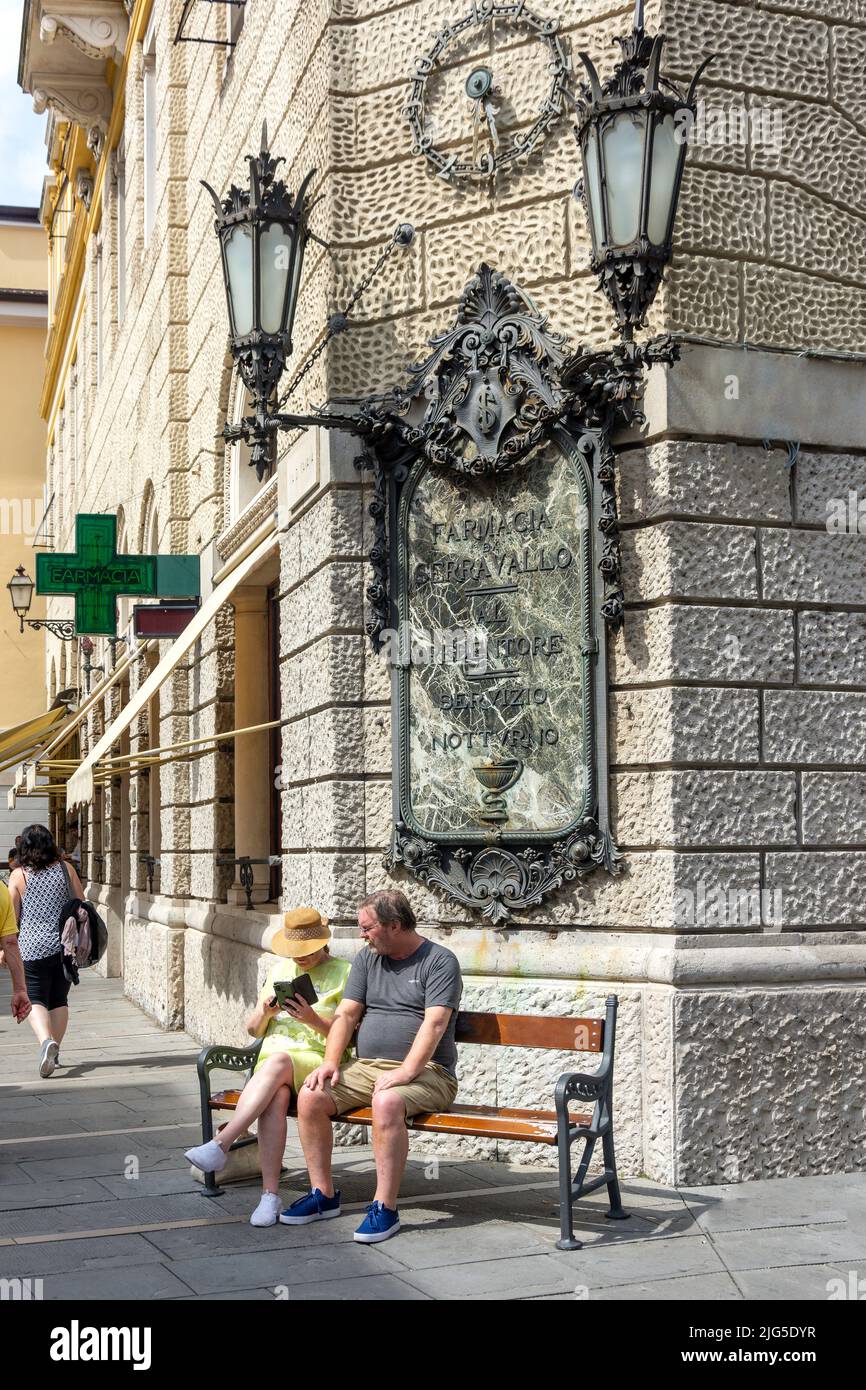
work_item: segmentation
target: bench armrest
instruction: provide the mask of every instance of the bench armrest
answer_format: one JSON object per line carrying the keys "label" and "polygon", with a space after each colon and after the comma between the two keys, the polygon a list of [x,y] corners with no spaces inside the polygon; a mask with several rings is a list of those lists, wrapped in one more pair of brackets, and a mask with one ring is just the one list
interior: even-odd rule
{"label": "bench armrest", "polygon": [[250,1047],[242,1048],[224,1045],[211,1045],[202,1049],[197,1060],[197,1070],[203,1091],[207,1092],[207,1080],[211,1071],[216,1069],[238,1071],[251,1071],[258,1057],[262,1044],[261,1039]]}
{"label": "bench armrest", "polygon": [[567,1110],[569,1101],[582,1101],[597,1104],[604,1101],[609,1094],[612,1074],[612,1067],[603,1065],[594,1073],[575,1072],[563,1074],[557,1081],[555,1091],[555,1104],[557,1112]]}

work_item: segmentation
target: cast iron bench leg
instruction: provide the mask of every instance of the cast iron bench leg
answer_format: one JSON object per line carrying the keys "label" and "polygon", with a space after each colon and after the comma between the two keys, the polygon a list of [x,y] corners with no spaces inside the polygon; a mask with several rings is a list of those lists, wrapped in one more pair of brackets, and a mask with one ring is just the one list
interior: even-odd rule
{"label": "cast iron bench leg", "polygon": [[603,1137],[603,1156],[606,1171],[613,1176],[607,1185],[610,1209],[605,1215],[608,1219],[619,1220],[629,1219],[630,1213],[625,1212],[622,1206],[615,1157],[612,1126]]}
{"label": "cast iron bench leg", "polygon": [[573,1228],[573,1193],[571,1171],[571,1144],[569,1131],[567,1108],[558,1114],[558,1141],[560,1220],[560,1239],[556,1242],[557,1248],[564,1250],[576,1250],[582,1248],[583,1243],[575,1238]]}

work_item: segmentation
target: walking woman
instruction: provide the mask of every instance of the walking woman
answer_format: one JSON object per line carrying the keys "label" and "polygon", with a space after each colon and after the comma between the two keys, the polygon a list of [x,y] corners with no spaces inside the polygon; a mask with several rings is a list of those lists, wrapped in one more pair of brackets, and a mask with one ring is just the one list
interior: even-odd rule
{"label": "walking woman", "polygon": [[74,866],[62,862],[60,852],[49,830],[35,823],[23,831],[19,851],[19,863],[10,876],[9,889],[19,929],[19,947],[24,966],[27,991],[32,1007],[29,1020],[40,1043],[39,1073],[42,1078],[50,1077],[59,1062],[59,1049],[68,1025],[68,983],[64,974],[58,925],[62,908],[73,897],[85,897]]}

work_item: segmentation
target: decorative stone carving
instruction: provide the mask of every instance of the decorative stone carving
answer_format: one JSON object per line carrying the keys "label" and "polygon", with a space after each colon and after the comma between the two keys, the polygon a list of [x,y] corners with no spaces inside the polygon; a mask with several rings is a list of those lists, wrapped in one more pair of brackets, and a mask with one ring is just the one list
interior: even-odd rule
{"label": "decorative stone carving", "polygon": [[79,77],[67,77],[54,73],[34,73],[32,77],[33,106],[37,114],[42,114],[50,107],[65,118],[73,121],[85,128],[96,126],[106,131],[111,110],[112,98],[109,87],[101,76],[90,80]]}
{"label": "decorative stone carving", "polygon": [[85,169],[78,169],[75,175],[75,196],[84,204],[85,208],[89,213],[94,190],[94,181],[90,172]]}
{"label": "decorative stone carving", "polygon": [[87,145],[93,154],[97,164],[100,160],[105,141],[105,132],[96,125],[87,130]]}
{"label": "decorative stone carving", "polygon": [[115,54],[123,57],[129,28],[127,15],[121,3],[107,4],[102,0],[42,0],[39,38],[43,44],[53,44],[59,36],[89,58],[100,60]]}

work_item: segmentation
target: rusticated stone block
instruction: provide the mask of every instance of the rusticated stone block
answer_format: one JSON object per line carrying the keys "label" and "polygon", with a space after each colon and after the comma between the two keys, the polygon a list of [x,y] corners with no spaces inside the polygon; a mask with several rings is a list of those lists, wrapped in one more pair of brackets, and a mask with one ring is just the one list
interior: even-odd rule
{"label": "rusticated stone block", "polygon": [[595,278],[586,272],[570,279],[546,283],[536,294],[539,309],[546,315],[552,330],[566,335],[573,344],[605,342],[611,337],[611,312],[606,300],[597,289]]}
{"label": "rusticated stone block", "polygon": [[[341,91],[356,91],[404,81],[407,88],[415,57],[427,53],[436,31],[454,18],[453,6],[446,0],[423,0],[417,4],[389,13],[387,20],[373,19],[350,25],[336,25],[332,30],[333,85]],[[455,39],[448,51],[447,60],[450,65],[470,56],[482,56],[488,51],[486,26],[477,26]]]}
{"label": "rusticated stone block", "polygon": [[[387,266],[365,293],[355,313],[355,321],[367,321],[390,317],[410,312],[423,302],[423,278],[425,254],[424,237],[422,233],[410,247],[398,250],[390,259]],[[363,279],[371,270],[379,256],[379,248],[366,246],[362,248],[336,249],[332,252],[332,277],[331,291],[335,308],[344,305]]]}
{"label": "rusticated stone block", "polygon": [[714,771],[619,773],[612,778],[614,817],[618,839],[624,845],[736,845],[792,844],[796,842],[796,790],[794,773],[730,772]]}
{"label": "rusticated stone block", "polygon": [[720,55],[707,74],[712,81],[755,91],[826,97],[829,83],[829,30],[824,23],[768,13],[756,14],[750,6],[732,6],[712,0],[664,0],[664,30],[668,38],[665,52],[667,72],[690,77],[708,54],[715,51]]}
{"label": "rusticated stone block", "polygon": [[763,179],[749,178],[740,173],[730,173],[696,168],[686,163],[674,236],[677,246],[728,257],[737,256],[761,257],[765,254],[767,233],[766,184]]}
{"label": "rusticated stone block", "polygon": [[359,849],[364,847],[364,784],[360,782],[338,781],[327,780],[291,789],[293,795],[300,800],[299,824],[295,828],[295,838],[285,840],[288,849],[298,848],[332,850],[339,848]]}
{"label": "rusticated stone block", "polygon": [[364,801],[364,846],[379,848],[383,853],[389,848],[393,826],[392,789],[390,780],[377,780],[366,781],[363,785]]}
{"label": "rusticated stone block", "polygon": [[335,173],[325,196],[325,208],[328,222],[343,242],[387,238],[400,221],[409,220],[419,229],[438,224],[453,225],[457,236],[460,222],[494,208],[486,181],[475,181],[450,188],[428,171],[425,160],[410,158],[393,164],[376,166],[348,174]]}
{"label": "rusticated stone block", "polygon": [[[862,1093],[866,1036],[866,990],[822,988],[804,990],[683,991],[674,998],[675,1088],[677,1114],[677,1183],[735,1181],[862,1168]],[[816,1115],[820,1097],[828,1098],[822,1114]]]}
{"label": "rusticated stone block", "polygon": [[[866,29],[837,27],[832,30],[832,71],[834,95],[839,106],[863,127],[866,123],[866,88],[863,78],[866,67]],[[858,17],[863,20],[864,14]]]}
{"label": "rusticated stone block", "polygon": [[184,985],[183,932],[128,916],[124,925],[124,993],[153,1017],[166,1029],[175,1030],[184,1028]]}
{"label": "rusticated stone block", "polygon": [[830,535],[819,532],[774,529],[760,532],[763,598],[791,602],[862,603],[866,591],[866,535]]}
{"label": "rusticated stone block", "polygon": [[866,0],[764,0],[762,7],[767,10],[779,11],[788,14],[799,14],[811,19],[818,17],[828,20],[849,21],[853,23],[866,23]]}
{"label": "rusticated stone block", "polygon": [[365,895],[365,863],[363,854],[335,853],[312,853],[310,857],[310,888],[311,900],[317,909],[331,920],[340,919],[352,921],[356,919],[358,905]]}
{"label": "rusticated stone block", "polygon": [[217,1042],[239,1046],[249,1046],[251,1041],[243,1026],[258,993],[260,953],[223,937],[194,930],[176,934],[183,939],[186,989],[185,1028],[203,1042]]}
{"label": "rusticated stone block", "polygon": [[646,988],[642,993],[641,1053],[643,1063],[643,1169],[653,1179],[668,1183],[674,1180],[675,1144],[674,1121],[673,1024],[674,995],[668,990]]}
{"label": "rusticated stone block", "polygon": [[744,269],[745,285],[745,335],[748,340],[779,346],[818,347],[856,350],[866,339],[866,292],[847,285],[773,268],[746,265]]}
{"label": "rusticated stone block", "polygon": [[759,760],[759,714],[758,695],[756,691],[685,688],[673,688],[623,690],[610,696],[612,762],[616,764],[694,763],[715,762],[748,763]]}
{"label": "rusticated stone block", "polygon": [[799,635],[799,679],[804,682],[866,686],[866,615],[859,613],[830,613],[804,612],[797,615]]}
{"label": "rusticated stone block", "polygon": [[760,448],[666,440],[647,449],[626,451],[618,459],[618,506],[623,522],[640,521],[660,515],[680,514],[688,516],[722,517],[731,520],[791,521],[790,475],[780,462],[780,456]]}
{"label": "rusticated stone block", "polygon": [[280,629],[281,653],[286,656],[307,644],[328,629],[345,628],[360,630],[362,622],[362,569],[356,561],[327,563],[307,580],[289,591],[282,601]]}
{"label": "rusticated stone block", "polygon": [[387,390],[404,381],[410,366],[426,356],[425,346],[431,336],[446,327],[447,317],[440,312],[424,311],[369,327],[359,327],[337,337],[328,352],[329,390],[333,395],[362,397],[373,392]]}
{"label": "rusticated stone block", "polygon": [[636,685],[663,680],[722,680],[732,684],[757,681],[791,683],[794,674],[793,615],[779,611],[730,608],[683,607],[674,605],[645,612],[627,612],[623,628],[612,643],[611,681],[617,685]]}
{"label": "rusticated stone block", "polygon": [[839,111],[826,104],[767,98],[767,105],[779,115],[777,124],[781,137],[778,146],[767,144],[756,145],[752,152],[753,172],[780,176],[811,188],[814,192],[848,208],[857,209],[863,204],[861,192],[866,172],[866,148],[859,132]]}
{"label": "rusticated stone block", "polygon": [[778,180],[769,182],[769,250],[771,257],[791,267],[839,278],[866,280],[866,221],[821,198],[813,196],[803,189]]}
{"label": "rusticated stone block", "polygon": [[803,843],[808,844],[837,844],[866,843],[866,773],[810,773],[803,776],[802,788]]}
{"label": "rusticated stone block", "polygon": [[360,636],[335,635],[324,638],[286,658],[281,665],[282,691],[281,713],[284,718],[293,718],[312,708],[326,704],[357,701],[364,697],[363,682],[363,656]]}
{"label": "rusticated stone block", "polygon": [[373,708],[327,709],[311,716],[308,722],[310,729],[310,746],[309,777],[335,776],[343,773],[388,772],[390,768],[390,710]]}
{"label": "rusticated stone block", "polygon": [[866,533],[866,458],[849,454],[802,452],[798,458],[796,469],[796,513],[798,522],[823,526],[833,535],[847,530]]}
{"label": "rusticated stone block", "polygon": [[802,691],[766,691],[764,699],[764,756],[768,762],[807,764],[861,764],[866,762],[866,694],[850,692]]}
{"label": "rusticated stone block", "polygon": [[[456,285],[469,281],[481,262],[488,262],[521,286],[529,286],[541,279],[552,278],[562,274],[565,242],[565,203],[560,201],[522,209],[518,214],[491,214],[473,219],[465,225],[456,248],[453,229],[442,228],[426,233],[427,297],[429,305],[452,302]],[[550,312],[545,302],[544,312]]]}
{"label": "rusticated stone block", "polygon": [[752,599],[758,597],[755,532],[746,528],[679,522],[664,522],[624,533],[621,542],[623,588],[628,602],[666,598]]}
{"label": "rusticated stone block", "polygon": [[667,271],[657,298],[648,315],[647,322],[651,332],[692,332],[722,340],[738,340],[740,336],[741,299],[739,267],[735,263],[704,257],[683,255],[673,262]]}
{"label": "rusticated stone block", "polygon": [[866,853],[855,851],[836,852],[811,850],[805,853],[768,854],[766,858],[766,887],[781,896],[782,922],[785,928],[866,927]]}

